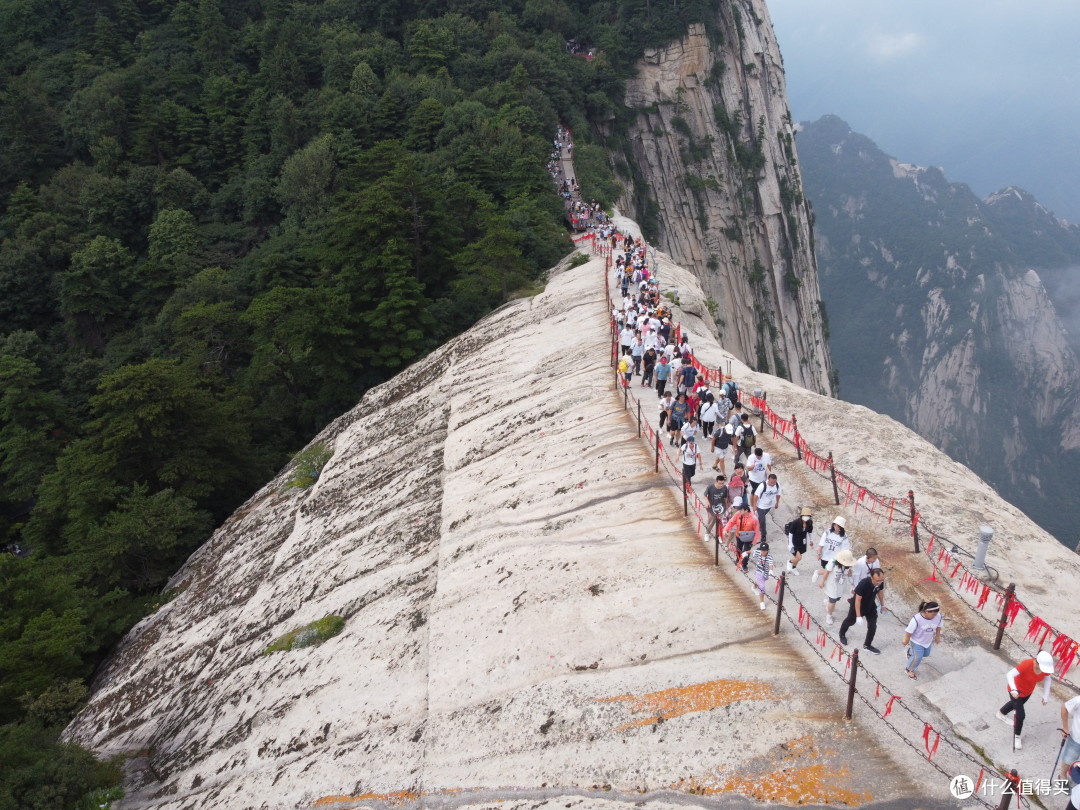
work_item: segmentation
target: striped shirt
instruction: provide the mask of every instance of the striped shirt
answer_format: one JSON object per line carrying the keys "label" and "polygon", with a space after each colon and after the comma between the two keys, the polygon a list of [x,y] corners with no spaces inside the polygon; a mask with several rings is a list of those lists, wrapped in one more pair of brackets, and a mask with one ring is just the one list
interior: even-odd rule
{"label": "striped shirt", "polygon": [[755,549],[751,556],[751,560],[755,565],[755,571],[767,579],[773,567],[774,561],[771,553],[766,553],[763,557],[759,549]]}

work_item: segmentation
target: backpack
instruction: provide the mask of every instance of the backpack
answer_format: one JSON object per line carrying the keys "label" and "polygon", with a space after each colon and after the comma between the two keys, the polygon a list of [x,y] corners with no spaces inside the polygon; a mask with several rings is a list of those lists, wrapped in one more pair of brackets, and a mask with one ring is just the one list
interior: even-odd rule
{"label": "backpack", "polygon": [[738,400],[738,387],[736,381],[730,380],[732,381],[725,382],[722,389],[724,393],[728,398],[733,406]]}
{"label": "backpack", "polygon": [[752,425],[747,424],[742,435],[741,447],[746,450],[752,450],[756,443],[756,432],[752,426]]}

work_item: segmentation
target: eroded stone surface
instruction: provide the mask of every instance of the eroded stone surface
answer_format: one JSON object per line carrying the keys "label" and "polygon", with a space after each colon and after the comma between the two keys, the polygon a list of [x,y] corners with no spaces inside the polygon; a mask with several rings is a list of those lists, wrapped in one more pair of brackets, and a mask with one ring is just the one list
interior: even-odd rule
{"label": "eroded stone surface", "polygon": [[[311,490],[286,490],[284,472],[243,506],[173,579],[181,594],[135,627],[111,659],[68,735],[103,754],[134,754],[124,806],[161,808],[359,806],[369,802],[441,801],[465,793],[465,804],[499,790],[609,790],[625,795],[753,792],[770,782],[779,761],[800,775],[800,801],[830,804],[846,796],[866,800],[917,794],[861,731],[841,722],[833,699],[808,668],[791,669],[791,650],[739,581],[728,577],[694,535],[611,386],[607,322],[598,261],[555,275],[544,294],[508,305],[465,334],[370,394],[317,437],[336,452]],[[319,646],[263,656],[273,638],[329,614],[346,617],[344,632]]]}

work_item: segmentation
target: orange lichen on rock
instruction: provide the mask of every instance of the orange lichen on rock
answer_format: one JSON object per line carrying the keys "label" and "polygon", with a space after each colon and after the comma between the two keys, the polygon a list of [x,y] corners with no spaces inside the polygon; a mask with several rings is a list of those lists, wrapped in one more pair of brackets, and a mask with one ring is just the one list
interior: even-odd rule
{"label": "orange lichen on rock", "polygon": [[820,761],[798,764],[792,760],[820,760],[821,753],[813,739],[808,735],[789,741],[780,747],[784,754],[774,756],[757,768],[743,769],[734,774],[719,773],[681,780],[673,785],[672,789],[699,795],[707,795],[732,792],[760,801],[772,802],[792,806],[819,804],[834,806],[856,806],[872,801],[872,793],[853,790],[847,787],[849,771]]}
{"label": "orange lichen on rock", "polygon": [[333,795],[323,797],[314,801],[312,806],[323,806],[368,800],[384,801],[396,806],[402,806],[407,803],[420,799],[420,794],[414,791],[397,791],[389,793],[370,793],[355,795]]}
{"label": "orange lichen on rock", "polygon": [[622,725],[618,730],[654,724],[690,713],[710,710],[736,702],[754,700],[770,700],[775,698],[767,683],[736,680],[717,680],[708,682],[672,688],[639,696],[630,694],[598,699],[599,702],[629,702],[631,711],[638,713],[647,712],[650,716]]}

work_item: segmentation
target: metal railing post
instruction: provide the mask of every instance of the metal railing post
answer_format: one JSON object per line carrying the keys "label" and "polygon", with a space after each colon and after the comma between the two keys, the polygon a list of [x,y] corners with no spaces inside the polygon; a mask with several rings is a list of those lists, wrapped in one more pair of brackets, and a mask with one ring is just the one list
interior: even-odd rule
{"label": "metal railing post", "polygon": [[779,636],[782,613],[783,601],[786,588],[786,573],[781,573],[779,580],[779,588],[773,632],[772,636]]}
{"label": "metal railing post", "polygon": [[835,468],[833,461],[833,455],[831,451],[828,454],[828,459],[831,479],[834,496],[835,504],[839,505],[840,501]]}
{"label": "metal railing post", "polygon": [[910,503],[910,517],[915,553],[920,553],[920,542],[916,517],[915,495],[910,489],[908,494]]}
{"label": "metal railing post", "polygon": [[797,453],[798,460],[803,460],[803,454],[800,441],[800,436],[797,423],[797,417],[794,413],[792,416],[792,421],[794,429],[794,441]]}
{"label": "metal railing post", "polygon": [[856,683],[858,668],[858,657],[859,651],[856,647],[851,654],[851,660],[847,699],[845,714],[845,719],[851,720],[853,716],[853,708],[856,691]]}
{"label": "metal railing post", "polygon": [[1004,632],[1007,624],[1009,608],[1015,594],[1015,583],[1009,583],[1005,593],[1002,610],[993,647],[994,650],[999,650],[1002,642]]}

